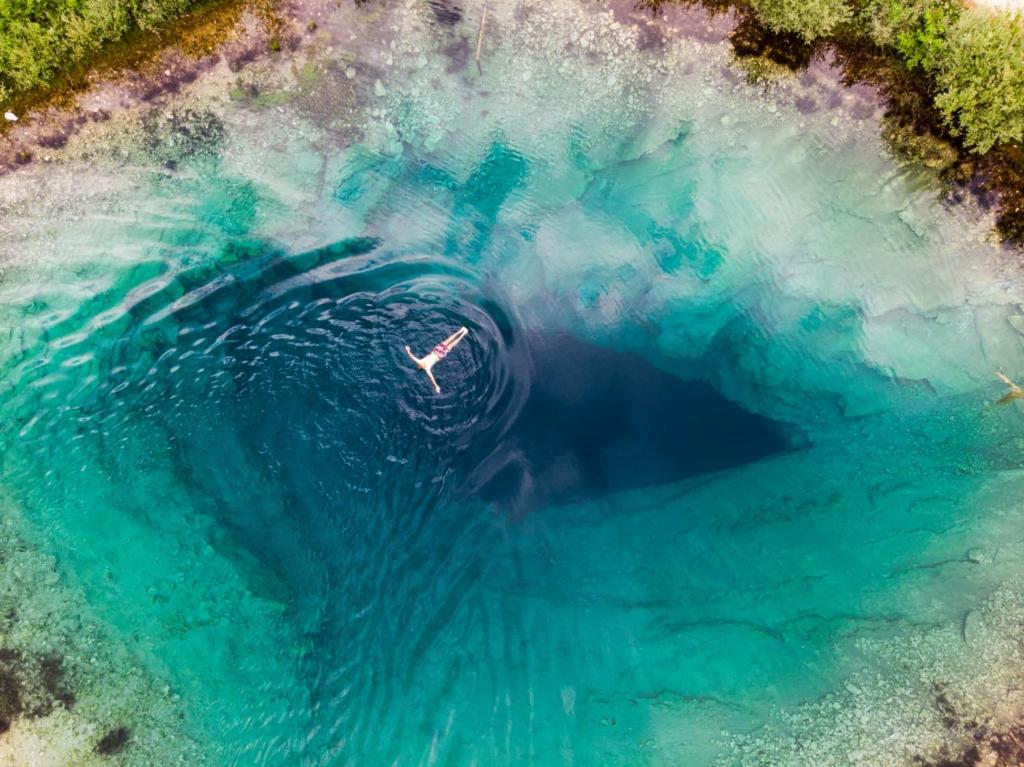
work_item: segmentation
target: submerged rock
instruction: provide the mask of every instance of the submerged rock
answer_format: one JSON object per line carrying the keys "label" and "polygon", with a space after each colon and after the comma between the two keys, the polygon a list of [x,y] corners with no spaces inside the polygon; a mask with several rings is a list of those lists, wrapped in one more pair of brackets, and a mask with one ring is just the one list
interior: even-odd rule
{"label": "submerged rock", "polygon": [[109,731],[95,746],[95,751],[102,755],[114,755],[121,752],[127,744],[130,738],[130,732],[128,728],[124,727],[118,727]]}
{"label": "submerged rock", "polygon": [[429,5],[438,23],[447,26],[452,26],[458,23],[462,18],[463,13],[461,8],[450,0],[430,0]]}
{"label": "submerged rock", "polygon": [[952,167],[959,157],[957,149],[948,141],[927,131],[918,130],[911,124],[902,122],[890,117],[886,122],[883,135],[889,149],[897,159],[908,162],[919,162],[929,168],[940,171],[944,171]]}
{"label": "submerged rock", "polygon": [[0,648],[0,732],[6,731],[18,717],[36,718],[49,716],[57,705],[71,711],[75,703],[75,695],[66,683],[63,659],[53,654],[36,655],[9,648]]}
{"label": "submerged rock", "polygon": [[977,610],[968,610],[964,616],[962,626],[962,636],[965,643],[969,646],[976,646],[979,641],[981,629],[981,616]]}

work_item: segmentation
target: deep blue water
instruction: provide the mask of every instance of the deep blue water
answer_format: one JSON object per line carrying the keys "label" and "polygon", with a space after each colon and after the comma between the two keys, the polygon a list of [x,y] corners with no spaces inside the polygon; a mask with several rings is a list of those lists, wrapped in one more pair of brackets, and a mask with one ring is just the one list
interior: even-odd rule
{"label": "deep blue water", "polygon": [[[210,542],[227,557],[241,561],[252,592],[285,604],[287,619],[301,637],[300,677],[310,699],[310,726],[366,739],[352,754],[390,752],[378,728],[393,727],[395,737],[418,739],[403,717],[394,720],[396,701],[419,695],[423,709],[408,715],[416,722],[446,701],[454,686],[484,674],[480,656],[448,657],[449,647],[478,639],[522,618],[506,613],[492,630],[483,600],[537,588],[536,560],[549,546],[525,531],[561,516],[560,504],[598,501],[616,494],[735,467],[801,445],[794,429],[745,411],[702,382],[680,380],[633,353],[605,349],[566,333],[525,332],[501,308],[500,298],[472,286],[458,267],[427,257],[393,262],[377,242],[365,240],[334,245],[296,263],[274,253],[256,254],[217,275],[217,292],[174,313],[175,339],[156,342],[153,365],[144,371],[132,361],[150,334],[146,321],[119,341],[106,394],[88,405],[88,420],[98,422],[103,460],[117,486],[133,486],[142,434],[167,461],[192,513],[211,520]],[[406,341],[423,350],[464,323],[472,335],[435,369],[445,391],[437,397],[400,350]],[[151,525],[155,514],[146,489],[127,507]],[[599,525],[609,510],[597,504],[573,525]],[[503,652],[522,652],[505,635]],[[589,639],[581,635],[579,651],[590,655]],[[154,318],[144,303],[135,308],[140,317]]]}
{"label": "deep blue water", "polygon": [[507,433],[501,451],[493,459],[501,468],[481,490],[485,499],[524,513],[556,503],[583,501],[627,490],[669,483],[708,472],[723,471],[799,445],[798,431],[744,410],[704,382],[683,380],[664,372],[637,355],[596,346],[567,334],[527,335],[532,385],[523,407]]}

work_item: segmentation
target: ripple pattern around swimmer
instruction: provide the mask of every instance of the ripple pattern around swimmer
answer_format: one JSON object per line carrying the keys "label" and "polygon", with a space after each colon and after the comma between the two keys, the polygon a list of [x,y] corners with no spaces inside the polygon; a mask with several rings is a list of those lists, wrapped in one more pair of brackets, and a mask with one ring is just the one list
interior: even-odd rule
{"label": "ripple pattern around swimmer", "polygon": [[[447,746],[506,761],[520,751],[520,738],[548,740],[532,723],[552,704],[562,708],[567,692],[545,693],[542,704],[529,701],[568,648],[560,644],[586,624],[537,634],[536,615],[515,605],[543,587],[544,574],[531,562],[547,545],[522,534],[547,503],[580,500],[744,462],[793,444],[781,426],[745,413],[706,387],[699,391],[633,357],[600,350],[569,336],[524,334],[500,295],[487,288],[463,265],[427,256],[392,257],[376,240],[361,238],[291,258],[267,248],[211,278],[205,270],[131,289],[130,332],[117,336],[106,357],[98,391],[41,411],[23,438],[55,462],[96,462],[104,484],[119,488],[119,505],[141,524],[163,527],[172,513],[200,519],[213,548],[242,567],[250,592],[283,606],[301,651],[293,680],[267,680],[270,702],[248,697],[226,708],[220,727],[244,743],[253,738],[247,723],[273,714],[286,686],[299,684],[311,701],[292,714],[299,729],[318,733],[310,743],[299,737],[275,742],[259,762],[276,763],[346,744],[341,763],[410,756],[423,740],[414,733],[443,730],[438,713],[458,718],[460,735]],[[444,331],[465,324],[472,338],[437,368],[446,392],[437,398],[404,357],[403,343],[426,349]],[[86,507],[61,522],[72,539],[94,526]],[[730,440],[754,440],[749,446],[713,448],[713,428],[729,423]],[[58,460],[51,434],[87,431]],[[171,506],[152,507],[155,481],[173,486]],[[660,425],[657,410],[672,401],[685,403],[672,423]],[[477,728],[492,732],[484,747],[461,740]],[[579,671],[625,660],[583,658]],[[698,428],[694,441],[680,440],[679,428]],[[644,406],[613,405],[622,394]],[[61,324],[70,329],[88,318],[70,317]],[[519,733],[502,747],[499,731]],[[486,510],[485,502],[498,502],[499,514]],[[55,385],[42,375],[35,388]]]}

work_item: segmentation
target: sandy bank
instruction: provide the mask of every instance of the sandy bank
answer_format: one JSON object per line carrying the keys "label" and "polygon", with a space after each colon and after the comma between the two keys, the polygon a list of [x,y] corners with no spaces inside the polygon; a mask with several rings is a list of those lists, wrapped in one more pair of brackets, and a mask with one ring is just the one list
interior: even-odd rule
{"label": "sandy bank", "polygon": [[994,9],[1014,13],[1024,13],[1024,0],[969,0],[968,4],[975,7]]}

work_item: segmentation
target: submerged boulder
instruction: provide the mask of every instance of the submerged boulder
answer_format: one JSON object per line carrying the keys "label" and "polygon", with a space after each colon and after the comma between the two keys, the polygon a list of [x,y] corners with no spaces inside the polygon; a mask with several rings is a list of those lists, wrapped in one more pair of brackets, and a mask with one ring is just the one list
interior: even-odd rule
{"label": "submerged boulder", "polygon": [[122,726],[113,729],[106,733],[95,746],[95,750],[98,754],[105,755],[114,755],[121,752],[127,744],[130,738],[130,730]]}

